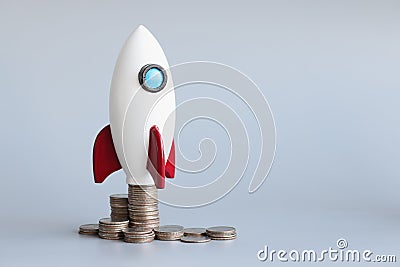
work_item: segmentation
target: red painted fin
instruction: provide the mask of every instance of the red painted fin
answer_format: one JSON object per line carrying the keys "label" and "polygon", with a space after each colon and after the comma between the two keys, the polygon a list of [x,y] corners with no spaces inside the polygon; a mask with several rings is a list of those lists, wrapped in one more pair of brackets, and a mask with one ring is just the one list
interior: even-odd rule
{"label": "red painted fin", "polygon": [[173,139],[170,152],[165,168],[165,174],[167,178],[174,178],[175,174],[175,148],[174,141]]}
{"label": "red painted fin", "polygon": [[147,164],[147,168],[153,178],[155,184],[158,189],[161,189],[165,187],[165,162],[163,146],[161,135],[156,125],[151,127],[149,134],[148,158]]}
{"label": "red painted fin", "polygon": [[112,173],[116,171],[122,169],[116,153],[112,138],[111,133],[110,125],[106,125],[97,135],[94,145],[93,152],[93,165],[94,179],[96,183],[101,183]]}

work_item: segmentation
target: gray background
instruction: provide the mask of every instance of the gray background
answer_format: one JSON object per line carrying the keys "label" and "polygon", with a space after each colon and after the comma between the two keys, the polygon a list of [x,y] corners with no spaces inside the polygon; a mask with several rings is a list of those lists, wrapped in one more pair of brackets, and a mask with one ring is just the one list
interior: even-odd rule
{"label": "gray background", "polygon": [[[399,258],[400,194],[399,164],[400,12],[400,1],[223,1],[0,1],[0,17],[1,159],[0,200],[0,265],[5,266],[111,266],[200,266],[221,264],[235,266],[268,265],[257,260],[256,253],[266,245],[273,249],[324,249],[334,247],[338,238],[345,237],[351,249],[370,249],[379,254],[396,254]],[[225,63],[241,70],[255,81],[266,95],[274,114],[277,130],[277,149],[274,165],[266,182],[255,194],[249,195],[247,189],[251,178],[248,174],[230,194],[215,204],[195,209],[183,209],[160,205],[162,224],[176,223],[188,226],[234,225],[238,228],[239,238],[232,242],[215,242],[197,245],[155,242],[145,245],[134,245],[77,235],[78,226],[108,215],[108,194],[127,191],[122,173],[115,174],[102,185],[95,185],[92,180],[91,165],[91,149],[96,134],[108,121],[108,104],[109,86],[116,58],[127,36],[138,24],[144,24],[154,33],[163,47],[171,65],[192,60],[207,60]],[[191,157],[197,154],[197,145],[191,142],[190,133],[204,130],[200,123],[192,125],[182,146]],[[176,182],[183,184],[192,178],[189,174],[177,173]],[[224,146],[219,150],[224,164]],[[215,136],[223,136],[216,128]],[[296,266],[300,263],[281,263]]]}

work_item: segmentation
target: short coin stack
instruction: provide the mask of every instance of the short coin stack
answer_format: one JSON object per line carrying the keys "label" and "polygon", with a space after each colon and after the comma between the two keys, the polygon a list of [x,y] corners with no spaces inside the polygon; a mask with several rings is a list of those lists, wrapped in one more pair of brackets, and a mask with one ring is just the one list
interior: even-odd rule
{"label": "short coin stack", "polygon": [[129,185],[128,192],[128,204],[129,216],[129,227],[134,228],[132,229],[138,228],[142,229],[151,230],[159,226],[159,222],[158,199],[157,188],[153,185]]}
{"label": "short coin stack", "polygon": [[127,229],[129,224],[129,221],[121,221],[117,222],[110,219],[112,218],[104,218],[99,220],[99,232],[98,234],[100,238],[111,240],[116,240],[121,239],[124,237],[123,232],[123,230]]}
{"label": "short coin stack", "polygon": [[154,230],[156,238],[156,239],[161,240],[169,241],[178,240],[182,237],[183,237],[184,231],[183,232],[184,228],[182,226],[176,225],[164,225],[166,226],[161,226],[155,229]]}
{"label": "short coin stack", "polygon": [[113,222],[114,221],[125,221],[129,220],[128,207],[128,195],[126,194],[114,194],[110,196],[111,215],[110,216]]}
{"label": "short coin stack", "polygon": [[206,228],[185,228],[184,231],[184,236],[203,236],[201,235],[205,236],[206,234]]}
{"label": "short coin stack", "polygon": [[211,241],[211,238],[206,235],[206,229],[204,228],[186,228],[182,231],[184,231],[184,236],[180,238],[182,242],[191,243],[202,243]]}
{"label": "short coin stack", "polygon": [[129,228],[124,230],[123,229],[124,237],[124,241],[130,243],[141,243],[152,242],[154,239],[155,235],[153,231],[154,230],[149,230],[146,228],[142,229],[138,228],[132,229],[134,228]]}
{"label": "short coin stack", "polygon": [[206,232],[209,237],[213,240],[231,240],[236,238],[237,234],[236,235],[236,230],[234,227],[224,226],[217,226],[215,227],[211,227],[206,229]]}
{"label": "short coin stack", "polygon": [[97,235],[99,230],[99,224],[84,224],[79,227],[79,234],[88,235]]}

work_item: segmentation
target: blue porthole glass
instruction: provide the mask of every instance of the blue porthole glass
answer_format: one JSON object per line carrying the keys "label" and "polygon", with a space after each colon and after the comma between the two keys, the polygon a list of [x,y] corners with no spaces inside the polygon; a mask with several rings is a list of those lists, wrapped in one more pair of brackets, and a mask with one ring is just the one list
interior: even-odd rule
{"label": "blue porthole glass", "polygon": [[153,67],[154,68],[150,68],[145,74],[145,78],[144,82],[146,85],[148,87],[152,89],[156,89],[162,85],[164,78],[163,72],[157,68]]}
{"label": "blue porthole glass", "polygon": [[139,73],[139,81],[142,88],[150,92],[158,92],[164,88],[166,84],[167,80],[167,76],[165,71],[161,66],[154,64],[150,64],[143,66]]}

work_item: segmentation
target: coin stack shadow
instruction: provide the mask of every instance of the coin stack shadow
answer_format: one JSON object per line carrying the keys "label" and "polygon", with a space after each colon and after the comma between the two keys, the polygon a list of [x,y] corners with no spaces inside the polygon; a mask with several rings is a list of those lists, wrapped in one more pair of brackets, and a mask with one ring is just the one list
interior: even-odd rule
{"label": "coin stack shadow", "polygon": [[126,194],[114,194],[109,197],[110,199],[111,214],[110,215],[112,221],[125,221],[129,220],[128,207],[128,195]]}
{"label": "coin stack shadow", "polygon": [[153,185],[129,185],[128,192],[128,200],[129,222],[129,227],[133,228],[133,230],[138,229],[138,232],[145,232],[142,230],[149,230],[153,231],[153,229],[158,227],[160,222],[159,216],[158,203],[158,199],[157,188]]}
{"label": "coin stack shadow", "polygon": [[111,240],[115,240],[122,239],[124,236],[123,231],[127,229],[129,224],[129,221],[121,221],[115,222],[117,221],[112,221],[111,218],[104,218],[99,220],[99,230],[98,234],[100,238]]}

